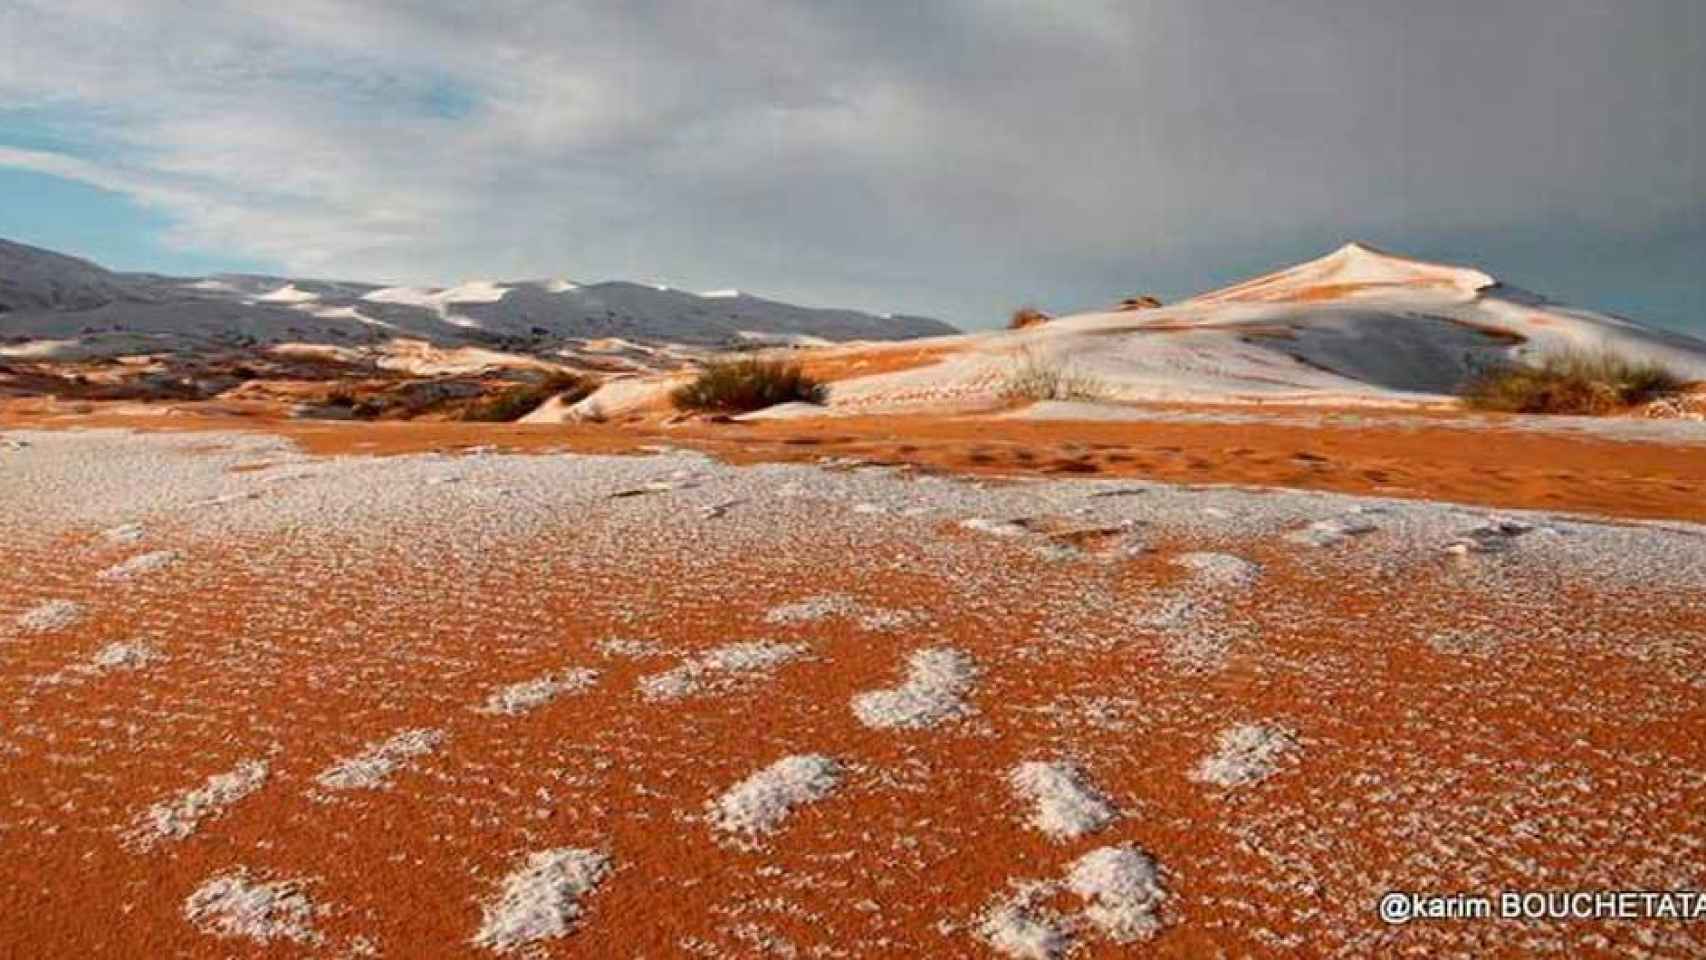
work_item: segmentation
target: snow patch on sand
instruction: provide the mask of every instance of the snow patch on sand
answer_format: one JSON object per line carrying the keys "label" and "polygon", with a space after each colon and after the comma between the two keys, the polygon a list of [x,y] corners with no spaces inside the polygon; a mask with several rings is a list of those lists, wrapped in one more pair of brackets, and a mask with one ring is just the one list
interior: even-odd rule
{"label": "snow patch on sand", "polygon": [[932,727],[944,721],[969,715],[973,711],[964,698],[971,690],[978,672],[975,664],[968,655],[954,648],[937,647],[916,650],[908,658],[907,676],[899,687],[874,690],[855,695],[851,702],[853,712],[864,726],[878,729],[897,728],[919,729]]}
{"label": "snow patch on sand", "polygon": [[86,672],[101,673],[116,670],[137,670],[168,658],[156,648],[146,643],[132,641],[115,641],[104,646],[93,655],[89,663],[83,668]]}
{"label": "snow patch on sand", "polygon": [[1088,902],[1083,914],[1105,936],[1117,943],[1125,944],[1151,937],[1162,927],[1157,910],[1166,897],[1155,862],[1149,855],[1132,845],[1103,847],[1090,852],[1074,863],[1066,880],[1068,888]]}
{"label": "snow patch on sand", "polygon": [[498,897],[482,904],[483,922],[471,943],[502,954],[527,944],[568,936],[583,911],[580,900],[598,886],[611,870],[609,857],[594,850],[564,847],[530,853],[522,865],[504,877]]}
{"label": "snow patch on sand", "polygon": [[478,711],[485,714],[514,716],[526,713],[563,694],[583,691],[594,685],[600,677],[599,670],[588,668],[576,668],[561,673],[544,676],[513,684],[493,691]]}
{"label": "snow patch on sand", "polygon": [[775,831],[797,806],[823,799],[835,790],[841,780],[842,768],[835,760],[823,755],[794,755],[782,759],[736,784],[708,805],[708,818],[713,828],[721,832],[752,838]]}
{"label": "snow patch on sand", "polygon": [[595,642],[594,647],[606,657],[622,659],[642,659],[661,656],[667,653],[668,649],[659,642],[629,638],[606,638]]}
{"label": "snow patch on sand", "polygon": [[161,550],[138,555],[104,570],[97,575],[98,579],[105,581],[123,581],[163,569],[176,562],[178,555],[175,551]]}
{"label": "snow patch on sand", "polygon": [[1193,775],[1194,780],[1224,787],[1238,787],[1260,782],[1276,772],[1281,761],[1299,747],[1292,732],[1278,724],[1238,724],[1223,730],[1217,737],[1217,752],[1203,759]]}
{"label": "snow patch on sand", "polygon": [[1116,815],[1114,808],[1089,782],[1082,769],[1073,763],[1061,761],[1049,762],[1031,761],[1018,764],[1009,772],[1009,783],[1015,794],[1032,807],[1030,822],[1033,827],[1056,841],[1075,839],[1105,827]]}
{"label": "snow patch on sand", "polygon": [[40,603],[21,614],[16,621],[19,628],[26,632],[37,633],[45,633],[63,630],[71,626],[83,617],[84,606],[71,600],[58,599]]}
{"label": "snow patch on sand", "polygon": [[1261,572],[1260,564],[1229,554],[1212,552],[1189,552],[1172,558],[1174,563],[1191,571],[1197,579],[1219,586],[1249,586],[1255,583]]}
{"label": "snow patch on sand", "polygon": [[100,535],[106,541],[113,544],[133,544],[140,541],[145,536],[145,530],[140,524],[129,523],[113,527],[102,531]]}
{"label": "snow patch on sand", "polygon": [[844,594],[826,594],[779,605],[769,609],[764,618],[766,623],[777,625],[787,625],[818,621],[834,617],[850,616],[859,609],[858,601]]}
{"label": "snow patch on sand", "polygon": [[1293,542],[1311,546],[1322,547],[1332,546],[1351,538],[1373,532],[1378,527],[1357,511],[1345,515],[1312,522],[1302,529],[1289,534],[1287,539]]}
{"label": "snow patch on sand", "polygon": [[853,618],[862,629],[874,632],[881,632],[900,628],[919,620],[919,615],[912,611],[868,606],[845,594],[824,594],[772,607],[766,613],[764,622],[775,625],[789,625],[816,622],[828,619]]}
{"label": "snow patch on sand", "polygon": [[758,678],[776,667],[802,656],[807,649],[802,645],[752,641],[728,644],[691,659],[667,671],[642,677],[639,682],[640,693],[648,700],[671,700],[702,692],[727,690],[743,682]]}
{"label": "snow patch on sand", "polygon": [[1013,960],[1053,960],[1064,955],[1071,944],[1071,935],[1057,919],[1038,911],[1031,902],[1032,896],[1021,894],[994,907],[987,913],[979,927],[979,932],[992,949]]}
{"label": "snow patch on sand", "polygon": [[324,938],[311,926],[315,908],[302,889],[304,880],[288,880],[267,882],[251,881],[244,869],[238,868],[215,876],[203,884],[186,899],[183,910],[185,917],[202,932],[228,938],[244,938],[263,944],[282,939],[308,944],[318,944]]}
{"label": "snow patch on sand", "polygon": [[217,816],[227,808],[258,790],[265,783],[269,770],[266,760],[250,760],[240,763],[230,771],[210,776],[201,786],[155,804],[141,814],[125,836],[127,842],[138,849],[148,850],[160,842],[182,840],[193,834],[203,820]]}
{"label": "snow patch on sand", "polygon": [[334,790],[375,789],[386,787],[389,776],[412,758],[429,754],[442,743],[446,735],[442,730],[423,728],[405,730],[382,742],[371,744],[359,755],[338,761],[317,776],[316,782],[323,787]]}
{"label": "snow patch on sand", "polygon": [[[1053,960],[1070,952],[1075,937],[1087,928],[1120,945],[1148,939],[1162,928],[1158,912],[1166,897],[1156,862],[1140,848],[1128,844],[1096,848],[1072,863],[1063,881],[1024,881],[1013,883],[1015,890],[984,913],[976,931],[996,951],[1015,960]],[[1067,891],[1085,901],[1080,915],[1064,916],[1046,907],[1047,901]]]}

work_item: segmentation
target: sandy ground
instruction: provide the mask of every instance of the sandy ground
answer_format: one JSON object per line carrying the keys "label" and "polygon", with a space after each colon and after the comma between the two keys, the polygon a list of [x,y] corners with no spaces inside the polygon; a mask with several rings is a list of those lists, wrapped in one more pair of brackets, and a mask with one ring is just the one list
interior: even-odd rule
{"label": "sandy ground", "polygon": [[201,415],[56,415],[19,404],[0,411],[0,428],[113,426],[148,431],[249,431],[286,438],[312,453],[376,455],[485,449],[540,452],[643,453],[660,445],[697,449],[731,463],[863,460],[960,475],[1130,477],[1185,484],[1226,484],[1318,490],[1504,507],[1578,512],[1615,517],[1706,521],[1706,425],[1681,421],[1490,416],[1443,412],[1163,406],[1114,408],[1139,419],[1055,421],[998,417],[872,416],[718,423],[695,419],[672,425],[655,418],[620,424],[356,423]]}
{"label": "sandy ground", "polygon": [[[644,435],[448,425],[290,425],[277,433],[216,431],[6,430],[0,436],[0,688],[0,942],[15,956],[1224,956],[1688,956],[1706,949],[1699,922],[1435,921],[1388,927],[1374,913],[1382,892],[1701,888],[1706,530],[1675,486],[1701,483],[1699,457],[1592,438],[1440,428],[1440,464],[1413,452],[1429,429],[1232,433],[1211,424],[1086,425],[1069,440],[948,425],[910,456],[924,466],[999,469],[1002,480],[852,462],[728,464],[685,449],[632,454]],[[714,431],[745,431],[750,455],[865,456],[905,444],[869,425],[708,425],[690,441],[726,453]],[[1159,479],[1192,479],[1191,458],[1248,447],[1200,479],[1317,487],[1296,492],[1184,487],[1124,477],[1106,430]],[[1028,449],[1047,467],[1067,442],[1104,475],[1030,478],[1008,461]],[[1440,496],[1540,507],[1533,512],[1361,496],[1398,483]],[[1666,522],[1601,522],[1556,515],[1563,506]]]}

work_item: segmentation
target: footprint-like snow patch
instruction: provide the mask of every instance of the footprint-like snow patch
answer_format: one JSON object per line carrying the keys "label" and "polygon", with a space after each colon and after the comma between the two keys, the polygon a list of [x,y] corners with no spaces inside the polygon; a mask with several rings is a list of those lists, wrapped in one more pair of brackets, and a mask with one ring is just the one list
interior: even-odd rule
{"label": "footprint-like snow patch", "polygon": [[93,655],[85,668],[87,672],[102,673],[119,670],[139,670],[157,662],[163,661],[168,658],[156,648],[148,644],[135,641],[115,641],[104,646]]}
{"label": "footprint-like snow patch", "polygon": [[1003,538],[1016,538],[1025,536],[1031,532],[1026,520],[997,520],[979,516],[961,521],[960,527],[988,535]]}
{"label": "footprint-like snow patch", "polygon": [[144,851],[162,842],[182,840],[192,835],[204,820],[220,815],[224,810],[258,790],[268,777],[268,763],[264,760],[249,760],[241,763],[228,772],[212,775],[201,786],[154,805],[144,812],[126,834],[127,843]]}
{"label": "footprint-like snow patch", "polygon": [[1311,546],[1322,547],[1332,546],[1350,538],[1373,532],[1377,529],[1376,525],[1361,515],[1354,513],[1331,518],[1314,522],[1288,535],[1287,539],[1293,542]]}
{"label": "footprint-like snow patch", "polygon": [[609,857],[593,850],[565,847],[531,853],[522,865],[504,877],[497,897],[482,904],[483,922],[472,940],[473,944],[502,954],[541,940],[562,938],[570,933],[583,910],[580,900],[600,884],[610,871]]}
{"label": "footprint-like snow patch", "polygon": [[317,775],[316,782],[323,787],[334,790],[373,789],[385,787],[390,776],[410,759],[430,753],[446,738],[443,730],[419,728],[405,730],[382,742],[371,744],[359,755],[339,761]]}
{"label": "footprint-like snow patch", "polygon": [[946,647],[917,649],[909,656],[907,674],[902,685],[857,694],[852,699],[852,710],[861,723],[870,728],[929,728],[944,721],[969,715],[973,709],[964,701],[976,680],[977,670],[971,658],[959,650]]}
{"label": "footprint-like snow patch", "polygon": [[821,755],[794,755],[782,759],[736,784],[708,805],[708,821],[718,831],[752,838],[775,831],[797,806],[821,800],[834,791],[841,781],[841,766],[834,759]]}
{"label": "footprint-like snow patch", "polygon": [[138,555],[104,570],[97,575],[98,579],[105,581],[125,581],[166,568],[177,561],[179,555],[174,551],[162,550]]}
{"label": "footprint-like snow patch", "polygon": [[73,625],[83,617],[84,606],[74,601],[60,599],[42,602],[20,614],[16,621],[19,628],[27,632],[36,633],[45,633],[63,630]]}
{"label": "footprint-like snow patch", "polygon": [[278,940],[289,940],[306,944],[318,944],[323,938],[312,926],[315,906],[303,891],[304,882],[299,880],[252,881],[242,867],[216,876],[204,883],[186,899],[183,910],[185,918],[201,932],[229,938],[242,938],[265,944]]}
{"label": "footprint-like snow patch", "polygon": [[1018,764],[1009,773],[1009,784],[1016,795],[1032,807],[1030,822],[1033,827],[1058,842],[1075,839],[1105,827],[1115,816],[1115,809],[1089,782],[1085,774],[1076,764],[1062,761],[1047,762],[1031,761]]}
{"label": "footprint-like snow patch", "polygon": [[139,524],[130,523],[110,528],[101,532],[100,536],[109,543],[120,545],[134,544],[142,540],[145,535],[145,529]]}
{"label": "footprint-like snow patch", "polygon": [[786,625],[818,621],[836,617],[850,616],[858,611],[859,605],[853,598],[842,594],[830,594],[812,597],[772,607],[767,612],[764,619],[767,624]]}
{"label": "footprint-like snow patch", "polygon": [[793,625],[832,619],[852,618],[863,629],[874,632],[895,630],[915,622],[919,619],[917,612],[868,606],[845,594],[825,594],[772,607],[765,615],[765,622],[774,625]]}
{"label": "footprint-like snow patch", "polygon": [[1021,896],[998,905],[989,911],[979,926],[979,932],[993,950],[1013,960],[1053,960],[1064,955],[1071,944],[1071,934],[1051,917],[1039,913],[1032,908],[1026,897]]}
{"label": "footprint-like snow patch", "polygon": [[1166,897],[1155,861],[1147,854],[1131,845],[1103,847],[1092,851],[1075,862],[1067,876],[1067,888],[1087,901],[1084,915],[1103,935],[1117,943],[1125,944],[1151,937],[1162,927],[1157,911]]}
{"label": "footprint-like snow patch", "polygon": [[1230,554],[1211,552],[1189,552],[1173,558],[1174,563],[1190,571],[1199,580],[1219,586],[1248,586],[1255,583],[1261,572],[1260,564]]}
{"label": "footprint-like snow patch", "polygon": [[594,646],[604,656],[616,659],[642,659],[661,656],[667,653],[668,649],[660,643],[653,641],[628,638],[606,638],[596,642]]}
{"label": "footprint-like snow patch", "polygon": [[761,676],[776,667],[802,656],[807,649],[802,645],[753,641],[728,644],[691,659],[667,671],[642,677],[639,682],[640,693],[648,700],[672,700],[699,693],[723,691]]}
{"label": "footprint-like snow patch", "polygon": [[[1054,960],[1069,953],[1078,934],[1091,931],[1121,946],[1153,937],[1162,927],[1159,911],[1167,896],[1156,863],[1146,852],[1130,844],[1097,848],[1072,863],[1063,881],[1026,881],[1014,883],[1015,890],[984,913],[976,931],[996,952],[1016,960]],[[1082,912],[1068,917],[1048,907],[1048,901],[1069,891],[1083,901]]]}
{"label": "footprint-like snow patch", "polygon": [[523,714],[545,704],[563,694],[584,691],[597,683],[600,673],[597,669],[579,668],[514,684],[493,691],[478,711],[484,714],[514,716]]}
{"label": "footprint-like snow patch", "polygon": [[1225,729],[1218,735],[1216,752],[1203,759],[1192,776],[1194,780],[1226,787],[1244,786],[1260,782],[1276,772],[1281,761],[1297,749],[1298,744],[1290,730],[1275,724],[1242,724]]}

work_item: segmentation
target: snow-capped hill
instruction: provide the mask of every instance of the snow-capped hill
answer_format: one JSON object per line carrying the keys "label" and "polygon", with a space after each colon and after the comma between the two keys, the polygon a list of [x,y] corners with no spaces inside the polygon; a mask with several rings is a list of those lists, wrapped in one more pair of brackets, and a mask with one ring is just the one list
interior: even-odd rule
{"label": "snow-capped hill", "polygon": [[180,278],[110,272],[90,262],[0,240],[0,341],[55,341],[57,356],[170,351],[289,342],[361,347],[406,337],[445,347],[480,346],[549,354],[567,341],[617,337],[632,341],[714,346],[741,343],[749,331],[791,342],[899,339],[955,332],[949,325],[918,317],[883,318],[857,311],[801,307],[723,290],[728,296],[709,297],[661,286],[617,281],[585,284],[562,280],[505,282],[477,280],[446,288],[398,286],[250,275]]}
{"label": "snow-capped hill", "polygon": [[1114,402],[1405,404],[1439,402],[1487,364],[1565,351],[1606,351],[1662,364],[1684,378],[1706,380],[1706,341],[1587,310],[1568,307],[1502,284],[1481,270],[1415,260],[1351,244],[1318,259],[1160,308],[1133,312],[1095,312],[1064,317],[1023,329],[932,341],[940,363],[835,383],[830,406],[849,410],[983,408],[999,405],[1013,380],[1027,371],[1058,374],[1062,391]]}
{"label": "snow-capped hill", "polygon": [[1453,295],[1468,299],[1498,283],[1492,276],[1474,269],[1422,261],[1387,253],[1354,241],[1321,258],[1192,298],[1194,303],[1259,302],[1289,301],[1293,302],[1338,301],[1368,297],[1389,297],[1418,294],[1434,298]]}

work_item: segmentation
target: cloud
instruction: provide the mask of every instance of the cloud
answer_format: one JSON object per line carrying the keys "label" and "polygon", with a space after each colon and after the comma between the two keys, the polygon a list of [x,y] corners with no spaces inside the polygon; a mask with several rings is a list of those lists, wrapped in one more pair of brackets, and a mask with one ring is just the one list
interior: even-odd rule
{"label": "cloud", "polygon": [[819,302],[935,312],[964,323],[990,322],[1021,299],[1075,307],[1143,288],[1176,295],[1233,271],[1294,258],[1355,234],[1402,248],[1575,224],[1596,237],[1578,248],[1552,236],[1562,264],[1610,236],[1697,236],[1702,208],[1706,69],[1694,55],[1706,18],[1696,0],[1468,0],[1274,3],[945,1],[938,3],[711,2],[383,4],[357,0],[298,0],[292,3],[0,0],[0,101],[62,120],[60,152],[5,150],[0,162],[94,183],[170,214],[169,244],[275,262],[282,271],[426,282],[477,276],[657,277],[691,288],[734,286]]}

